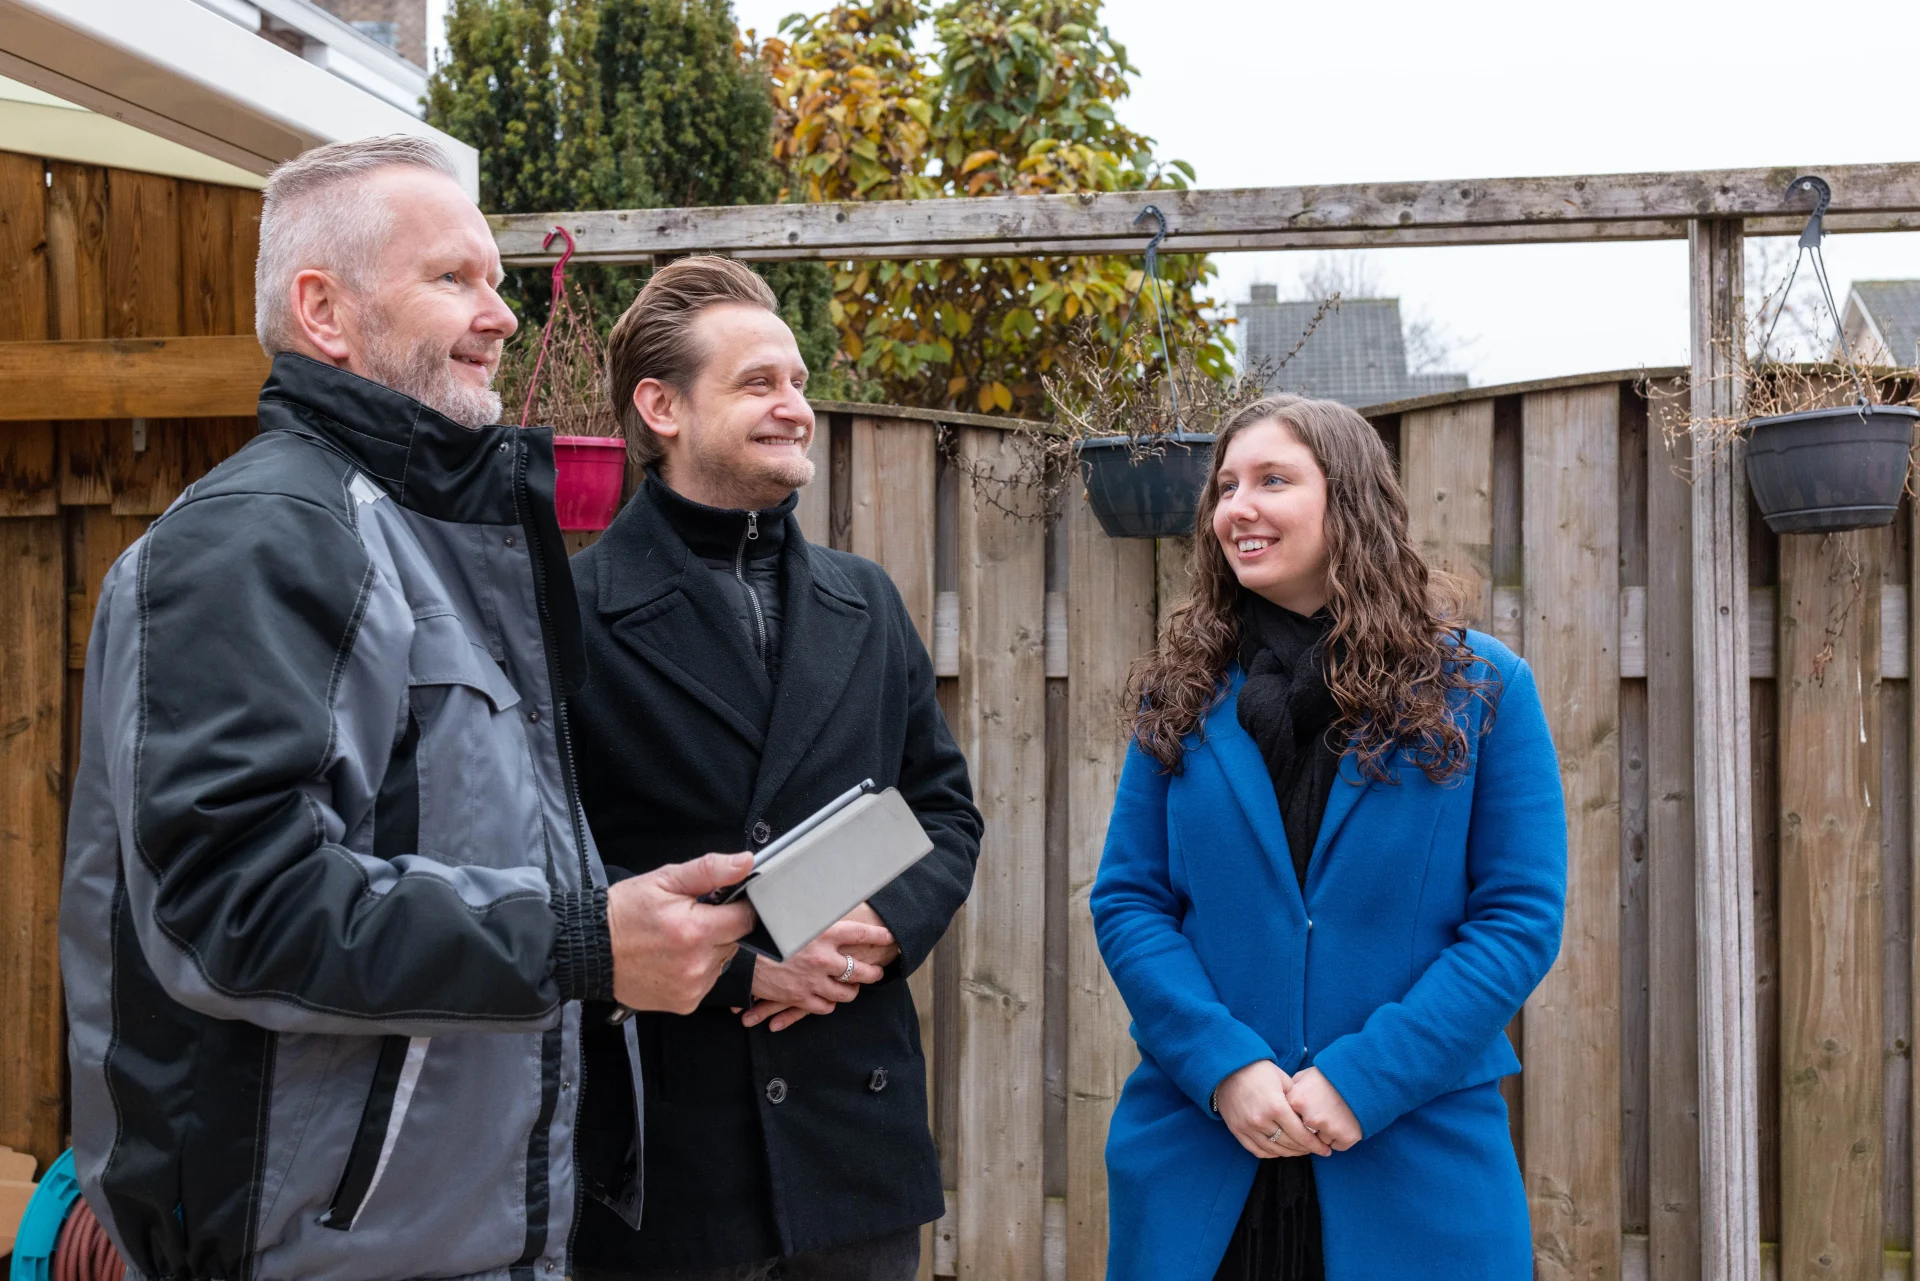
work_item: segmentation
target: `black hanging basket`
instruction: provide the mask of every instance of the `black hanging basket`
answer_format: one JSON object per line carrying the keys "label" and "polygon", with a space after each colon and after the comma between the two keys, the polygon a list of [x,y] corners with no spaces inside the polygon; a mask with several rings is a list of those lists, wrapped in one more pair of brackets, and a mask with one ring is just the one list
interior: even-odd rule
{"label": "black hanging basket", "polygon": [[1215,437],[1211,434],[1173,433],[1136,457],[1133,442],[1125,436],[1081,440],[1075,447],[1091,506],[1106,535],[1116,538],[1153,538],[1191,535],[1194,529],[1200,492],[1208,477]]}
{"label": "black hanging basket", "polygon": [[1906,484],[1915,421],[1920,411],[1906,406],[1849,406],[1756,419],[1749,424],[1748,477],[1757,503],[1769,528],[1777,533],[1823,533],[1881,526],[1892,523]]}

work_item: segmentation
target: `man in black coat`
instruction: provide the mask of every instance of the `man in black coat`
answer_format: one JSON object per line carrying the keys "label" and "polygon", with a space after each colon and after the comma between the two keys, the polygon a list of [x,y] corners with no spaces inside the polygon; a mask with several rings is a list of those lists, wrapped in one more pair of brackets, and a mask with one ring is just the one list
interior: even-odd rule
{"label": "man in black coat", "polygon": [[[793,515],[798,487],[812,479],[805,365],[765,283],[738,263],[699,256],[658,271],[612,333],[608,362],[613,401],[649,477],[598,543],[573,559],[589,658],[589,690],[576,711],[582,800],[611,875],[638,873],[721,849],[758,849],[864,778],[899,789],[934,843],[931,853],[785,964],[742,952],[693,1015],[636,1015],[644,1079],[644,1210],[636,1233],[600,1204],[586,1207],[577,1249],[582,1278],[673,1278],[677,1281],[907,1281],[919,1260],[918,1228],[944,1211],[937,1158],[927,1123],[926,1069],[906,976],[925,962],[970,889],[982,831],[965,766],[937,704],[931,662],[891,581],[873,562],[806,542]],[[605,1163],[627,1164],[633,1097],[620,1055],[590,1053],[581,1149],[589,1187]]]}

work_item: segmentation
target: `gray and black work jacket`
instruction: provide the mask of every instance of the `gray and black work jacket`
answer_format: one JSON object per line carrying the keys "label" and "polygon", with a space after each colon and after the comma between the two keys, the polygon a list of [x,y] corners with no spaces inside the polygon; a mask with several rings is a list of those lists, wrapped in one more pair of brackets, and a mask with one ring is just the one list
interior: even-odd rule
{"label": "gray and black work jacket", "polygon": [[[59,937],[71,1036],[74,1153],[84,1193],[138,1279],[382,1281],[415,1277],[543,1278],[565,1276],[577,1202],[574,1140],[583,999],[611,995],[604,873],[576,798],[563,695],[583,669],[578,612],[553,504],[551,435],[499,426],[469,431],[397,392],[310,359],[281,354],[259,399],[260,434],[181,496],[107,573],[90,640]],[[637,1187],[620,1186],[608,1197],[637,1222]]]}

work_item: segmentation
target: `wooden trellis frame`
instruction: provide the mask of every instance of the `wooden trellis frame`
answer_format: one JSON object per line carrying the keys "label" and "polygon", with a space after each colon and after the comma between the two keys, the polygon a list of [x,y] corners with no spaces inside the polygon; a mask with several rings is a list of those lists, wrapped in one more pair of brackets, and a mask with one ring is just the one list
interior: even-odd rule
{"label": "wooden trellis frame", "polygon": [[[747,260],[909,259],[1134,252],[1143,239],[1132,221],[1149,202],[1163,209],[1170,227],[1163,253],[1686,239],[1690,248],[1692,388],[1707,416],[1731,413],[1739,393],[1727,343],[1742,323],[1744,236],[1797,233],[1807,216],[1805,202],[1785,200],[1790,182],[1807,171],[1827,177],[1834,197],[1825,225],[1834,232],[1920,231],[1920,163],[1667,173],[920,201],[503,215],[491,219],[504,260],[520,266],[549,262],[538,242],[555,222],[572,230],[583,262],[632,263],[696,252],[716,252]],[[1749,688],[1745,447],[1699,449],[1691,493],[1694,843],[1699,1087],[1700,1269],[1708,1281],[1760,1281],[1760,1250]]]}

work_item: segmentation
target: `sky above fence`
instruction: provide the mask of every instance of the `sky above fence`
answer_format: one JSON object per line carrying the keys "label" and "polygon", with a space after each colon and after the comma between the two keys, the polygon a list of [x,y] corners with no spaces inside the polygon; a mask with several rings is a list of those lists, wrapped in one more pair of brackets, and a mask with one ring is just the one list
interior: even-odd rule
{"label": "sky above fence", "polygon": [[[1912,50],[1920,44],[1920,6],[1909,0],[1827,0],[1818,6],[1763,0],[1623,0],[1603,7],[1378,0],[1363,7],[1264,0],[1106,0],[1107,22],[1141,70],[1122,119],[1158,140],[1158,155],[1190,161],[1206,187],[1855,163],[1913,159],[1920,114],[1912,92]],[[1414,318],[1426,318],[1454,338],[1454,361],[1478,383],[1687,362],[1687,275],[1684,243],[1397,249],[1366,254],[1366,272]],[[1827,253],[1837,292],[1853,279],[1920,278],[1920,233],[1833,237]],[[1311,254],[1220,254],[1217,299],[1243,301],[1256,281],[1296,287]],[[734,0],[741,25],[769,33],[805,0]],[[1791,257],[1777,252],[1749,264],[1783,269]]]}

